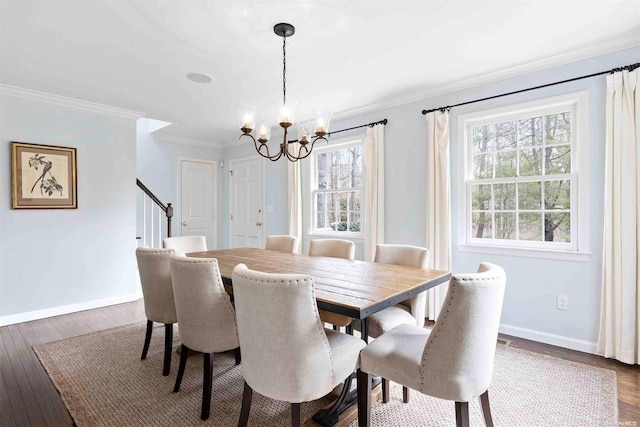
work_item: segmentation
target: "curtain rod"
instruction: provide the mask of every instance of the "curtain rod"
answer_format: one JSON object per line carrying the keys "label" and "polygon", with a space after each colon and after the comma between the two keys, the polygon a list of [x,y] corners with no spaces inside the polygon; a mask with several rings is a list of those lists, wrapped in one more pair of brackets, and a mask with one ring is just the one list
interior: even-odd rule
{"label": "curtain rod", "polygon": [[640,67],[640,63],[635,63],[633,64],[624,66],[588,75],[577,77],[565,80],[524,89],[492,96],[447,106],[426,110],[422,110],[422,114],[425,115],[431,112],[438,111],[444,112],[445,111],[449,111],[452,107],[456,107],[506,96],[543,88],[556,85],[593,77],[605,74],[618,72],[625,70],[632,71]]}
{"label": "curtain rod", "polygon": [[[386,125],[388,122],[387,118],[379,121],[356,126],[327,133],[327,136],[330,136],[335,133],[339,133],[364,127],[372,127],[379,124]],[[287,143],[295,143],[299,141],[296,139],[297,140],[287,141]]]}

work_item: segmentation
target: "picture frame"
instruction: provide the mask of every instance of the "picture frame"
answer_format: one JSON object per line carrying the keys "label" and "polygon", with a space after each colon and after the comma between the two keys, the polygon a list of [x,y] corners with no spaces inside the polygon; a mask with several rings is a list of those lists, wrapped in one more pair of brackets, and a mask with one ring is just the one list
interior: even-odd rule
{"label": "picture frame", "polygon": [[19,142],[11,142],[11,157],[12,209],[77,209],[77,177],[76,148],[35,144]]}

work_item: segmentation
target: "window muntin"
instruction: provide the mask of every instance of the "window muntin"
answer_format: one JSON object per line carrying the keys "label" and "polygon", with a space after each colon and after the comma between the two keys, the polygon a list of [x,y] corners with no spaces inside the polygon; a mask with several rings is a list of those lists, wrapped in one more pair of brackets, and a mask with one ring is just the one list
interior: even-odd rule
{"label": "window muntin", "polygon": [[572,251],[578,251],[577,215],[578,211],[576,153],[578,129],[577,100],[539,106],[525,110],[515,105],[513,111],[484,117],[477,116],[465,122],[466,171],[465,178],[466,209],[465,220],[465,242],[469,244]]}
{"label": "window muntin", "polygon": [[354,237],[362,235],[362,214],[361,210],[363,197],[362,190],[363,178],[363,164],[362,145],[360,141],[339,145],[334,145],[320,150],[316,149],[313,154],[314,164],[312,175],[312,192],[311,196],[312,210],[312,231],[316,234],[336,234]]}

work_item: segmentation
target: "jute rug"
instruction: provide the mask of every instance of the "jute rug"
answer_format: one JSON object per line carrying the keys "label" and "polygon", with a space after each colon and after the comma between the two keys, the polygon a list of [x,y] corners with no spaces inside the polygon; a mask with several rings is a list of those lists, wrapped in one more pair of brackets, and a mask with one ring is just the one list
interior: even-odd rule
{"label": "jute rug", "polygon": [[[172,393],[178,362],[177,354],[173,355],[171,376],[161,376],[164,328],[155,328],[147,360],[141,362],[140,355],[146,325],[142,322],[37,346],[34,350],[60,393],[77,426],[235,426],[239,417],[243,383],[241,367],[235,366],[233,353],[215,355],[211,415],[207,423],[199,420],[202,385],[202,355],[196,355],[189,358],[180,393]],[[489,390],[495,426],[542,426],[561,425],[584,426],[611,426],[617,423],[617,392],[615,372],[532,353],[498,344],[493,381]],[[410,404],[401,403],[401,387],[393,387],[389,404],[375,403],[372,409],[373,426],[455,426],[454,406],[452,402],[428,397],[412,390]],[[290,426],[290,408],[288,404],[271,400],[254,393],[249,426]],[[302,404],[302,418],[306,419],[329,402],[325,399]],[[470,405],[471,426],[483,426],[479,406],[476,398]],[[354,420],[348,427],[358,426]]]}

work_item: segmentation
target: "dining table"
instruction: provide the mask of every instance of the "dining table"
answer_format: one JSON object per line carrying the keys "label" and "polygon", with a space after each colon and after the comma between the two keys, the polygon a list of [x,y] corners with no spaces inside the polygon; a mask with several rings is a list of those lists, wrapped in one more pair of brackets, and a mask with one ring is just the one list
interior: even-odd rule
{"label": "dining table", "polygon": [[[338,258],[315,256],[254,248],[235,248],[188,253],[189,257],[216,258],[222,279],[228,292],[233,294],[232,272],[236,265],[243,263],[250,269],[269,273],[286,274],[305,274],[313,277],[317,305],[320,310],[350,317],[360,322],[361,335],[366,342],[368,335],[367,318],[371,315],[449,280],[452,273],[443,270],[427,269]],[[331,408],[325,409],[314,415],[313,420],[324,426],[331,426],[337,422],[339,414],[356,401],[354,392],[350,392],[350,384],[345,383],[343,391]]]}

